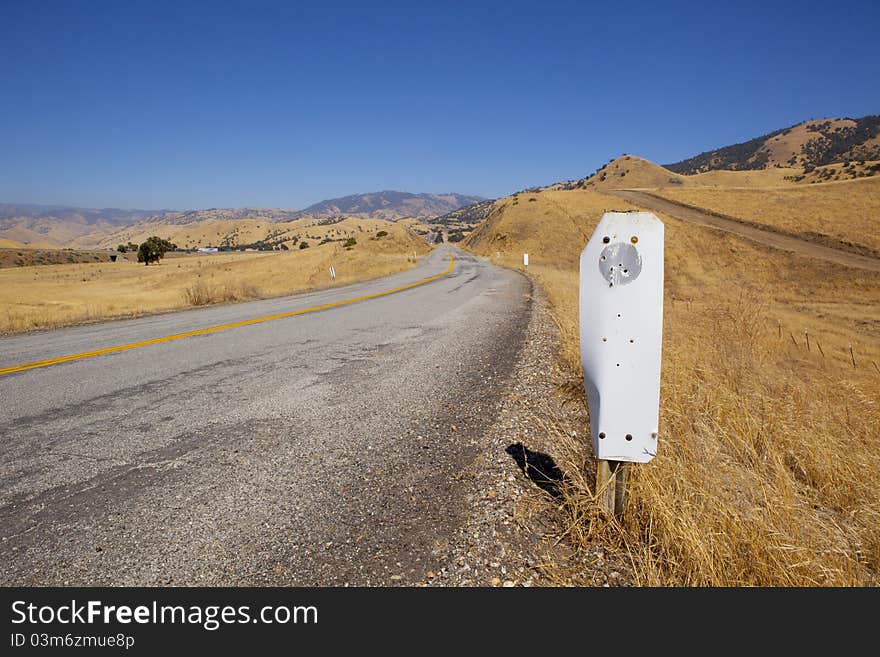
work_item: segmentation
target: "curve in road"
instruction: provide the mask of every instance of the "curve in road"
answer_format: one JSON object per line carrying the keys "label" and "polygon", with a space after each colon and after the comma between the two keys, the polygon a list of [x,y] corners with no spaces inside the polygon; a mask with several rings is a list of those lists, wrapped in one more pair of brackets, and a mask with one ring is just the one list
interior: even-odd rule
{"label": "curve in road", "polygon": [[[473,471],[486,449],[485,431],[498,412],[499,392],[522,346],[530,311],[530,285],[523,276],[456,250],[454,271],[425,285],[339,307],[11,374],[0,378],[0,585],[317,585],[414,583],[444,563],[452,539],[478,495]],[[50,358],[322,305],[407,285],[443,273],[449,260],[440,248],[414,270],[358,285],[297,296],[0,338],[0,367]]]}
{"label": "curve in road", "polygon": [[13,373],[87,358],[115,353],[128,350],[217,332],[310,313],[364,301],[396,293],[430,283],[451,273],[454,267],[454,257],[450,256],[448,267],[445,271],[414,282],[404,284],[396,287],[341,300],[333,301],[314,306],[271,315],[241,320],[235,322],[196,329],[189,331],[85,352],[52,358],[34,362],[0,368],[0,376]]}

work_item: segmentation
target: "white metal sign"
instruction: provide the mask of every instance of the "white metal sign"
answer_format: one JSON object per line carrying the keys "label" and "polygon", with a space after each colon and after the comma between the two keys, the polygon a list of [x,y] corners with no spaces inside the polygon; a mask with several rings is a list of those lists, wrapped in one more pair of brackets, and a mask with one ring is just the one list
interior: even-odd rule
{"label": "white metal sign", "polygon": [[523,265],[527,267],[529,264],[529,255],[528,253],[524,253],[523,256]]}
{"label": "white metal sign", "polygon": [[648,462],[656,455],[658,436],[662,327],[664,225],[654,214],[642,212],[606,212],[580,257],[580,337],[581,355],[590,410],[592,443],[597,458],[611,461]]}
{"label": "white metal sign", "polygon": [[335,280],[336,276],[335,268],[331,265],[329,268],[329,272],[330,274],[331,280]]}

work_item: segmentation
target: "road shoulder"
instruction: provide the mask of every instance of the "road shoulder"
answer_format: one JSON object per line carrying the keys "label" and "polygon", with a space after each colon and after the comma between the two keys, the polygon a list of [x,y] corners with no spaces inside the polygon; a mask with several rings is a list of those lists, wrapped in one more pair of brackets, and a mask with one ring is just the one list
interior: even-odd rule
{"label": "road shoulder", "polygon": [[563,585],[590,586],[626,585],[631,581],[624,558],[613,547],[597,543],[585,549],[571,546],[565,536],[566,504],[563,493],[567,478],[552,455],[564,452],[557,440],[562,431],[582,446],[585,463],[591,455],[589,444],[584,442],[588,417],[581,389],[572,390],[572,374],[562,371],[558,363],[560,337],[546,298],[537,283],[532,279],[532,310],[523,345],[498,399],[495,418],[482,438],[483,455],[471,465],[472,473],[464,479],[474,482],[467,496],[470,511],[449,547],[447,562],[436,573],[430,573],[424,584],[434,586],[487,586],[520,587]]}

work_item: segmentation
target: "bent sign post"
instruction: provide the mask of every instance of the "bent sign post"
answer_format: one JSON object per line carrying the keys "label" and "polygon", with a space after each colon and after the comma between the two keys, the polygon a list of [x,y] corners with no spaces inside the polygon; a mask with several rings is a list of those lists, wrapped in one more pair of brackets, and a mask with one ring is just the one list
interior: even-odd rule
{"label": "bent sign post", "polygon": [[628,463],[648,463],[657,453],[662,335],[664,225],[653,214],[641,212],[606,212],[580,256],[580,335],[581,355],[590,412],[592,446],[598,461],[596,490],[601,504],[608,513],[622,515],[626,500],[626,482]]}

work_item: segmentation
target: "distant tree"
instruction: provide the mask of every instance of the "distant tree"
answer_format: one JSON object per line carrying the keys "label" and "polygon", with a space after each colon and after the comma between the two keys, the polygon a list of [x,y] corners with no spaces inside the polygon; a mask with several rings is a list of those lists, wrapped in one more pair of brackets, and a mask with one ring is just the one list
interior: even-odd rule
{"label": "distant tree", "polygon": [[381,230],[377,232],[376,236],[377,238],[381,238],[387,236],[388,234],[388,232],[384,230]]}
{"label": "distant tree", "polygon": [[286,244],[282,243],[280,245],[280,249],[285,251],[289,250],[289,248]]}
{"label": "distant tree", "polygon": [[175,250],[177,246],[169,241],[163,239],[156,236],[151,236],[139,246],[137,252],[138,262],[143,262],[147,266],[152,262],[158,263],[164,256],[167,251]]}
{"label": "distant tree", "polygon": [[126,253],[127,249],[126,245],[122,244],[119,244],[116,250],[120,253]]}
{"label": "distant tree", "polygon": [[353,237],[349,237],[342,245],[346,248],[350,248],[356,245],[358,241]]}
{"label": "distant tree", "polygon": [[299,244],[299,249],[304,249],[309,248],[309,243],[306,241],[301,241]]}

